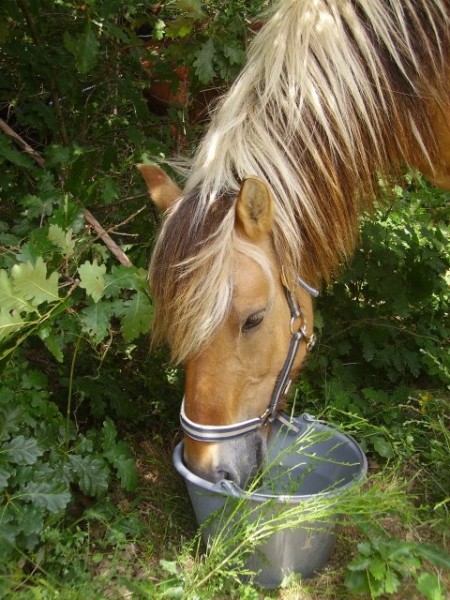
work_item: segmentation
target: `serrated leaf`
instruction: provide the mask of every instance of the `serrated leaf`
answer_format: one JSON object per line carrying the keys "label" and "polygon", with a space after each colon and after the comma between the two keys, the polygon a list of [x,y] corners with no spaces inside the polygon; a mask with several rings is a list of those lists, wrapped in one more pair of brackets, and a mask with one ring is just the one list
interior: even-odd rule
{"label": "serrated leaf", "polygon": [[171,39],[183,38],[190,34],[195,23],[195,21],[190,17],[180,16],[167,24],[166,33],[167,37]]}
{"label": "serrated leaf", "polygon": [[40,533],[42,531],[44,524],[44,514],[43,507],[38,507],[32,504],[28,505],[22,505],[20,512],[20,519],[18,522],[18,530],[22,532],[27,536]]}
{"label": "serrated leaf", "polygon": [[111,419],[107,418],[103,423],[102,429],[103,443],[102,445],[106,452],[110,451],[115,447],[116,443],[117,431],[116,427],[114,423]]}
{"label": "serrated leaf", "polygon": [[122,331],[125,341],[129,342],[141,335],[146,333],[150,330],[152,318],[152,306],[148,297],[144,292],[138,290],[131,300],[126,302],[123,313],[122,324]]}
{"label": "serrated leaf", "polygon": [[231,64],[241,64],[244,60],[245,54],[244,50],[238,47],[229,45],[226,45],[222,48],[225,55],[229,60]]}
{"label": "serrated leaf", "polygon": [[77,269],[80,277],[80,287],[86,290],[86,293],[91,296],[96,303],[102,298],[105,287],[105,281],[104,276],[106,272],[106,267],[104,264],[98,265],[96,260],[92,263],[87,261]]}
{"label": "serrated leaf", "polygon": [[89,496],[97,496],[107,491],[108,487],[108,470],[105,463],[97,458],[89,456],[83,457],[76,455],[70,455],[69,460],[76,477],[77,482],[82,492]]}
{"label": "serrated leaf", "polygon": [[385,578],[386,572],[386,562],[380,559],[372,558],[369,565],[368,564],[368,569],[371,574],[375,579],[379,581]]}
{"label": "serrated leaf", "polygon": [[162,559],[160,559],[160,564],[163,569],[167,572],[176,575],[180,574],[179,573],[178,566],[176,562],[174,561],[169,561]]}
{"label": "serrated leaf", "polygon": [[4,340],[10,336],[15,332],[20,330],[26,324],[20,316],[19,314],[13,314],[3,311],[0,307],[0,341]]}
{"label": "serrated leaf", "polygon": [[181,599],[183,598],[185,594],[185,590],[183,586],[179,585],[180,586],[171,586],[167,588],[162,591],[161,596],[163,598],[177,599]]}
{"label": "serrated leaf", "polygon": [[116,470],[122,486],[125,490],[130,492],[135,491],[138,481],[138,474],[135,460],[131,457],[127,456],[124,454],[117,453],[114,457],[112,463]]}
{"label": "serrated leaf", "polygon": [[[22,406],[16,406],[10,408],[7,410],[0,411],[0,440],[8,438],[10,432],[16,430],[18,425],[21,421],[22,413]],[[0,397],[4,398],[6,391],[0,391]]]}
{"label": "serrated leaf", "polygon": [[30,300],[33,306],[37,306],[44,302],[52,302],[59,299],[58,292],[58,274],[54,271],[47,279],[47,267],[42,258],[38,257],[35,264],[28,262],[24,264],[15,264],[12,269],[13,287],[16,294],[20,294],[25,300]]}
{"label": "serrated leaf", "polygon": [[137,290],[147,276],[147,272],[142,269],[138,269],[127,267],[123,265],[114,265],[111,270],[111,272],[105,275],[105,288],[104,295],[109,298],[113,296],[117,296],[122,289]]}
{"label": "serrated leaf", "polygon": [[[0,521],[0,554],[5,555],[9,545],[15,545],[16,537],[18,532],[16,523],[9,522],[3,517]],[[1,505],[0,508],[3,512],[3,508]]]}
{"label": "serrated leaf", "polygon": [[427,560],[432,564],[437,567],[443,567],[450,570],[450,555],[439,548],[438,547],[426,544],[416,544],[414,548],[415,554],[418,554]]}
{"label": "serrated leaf", "polygon": [[435,574],[425,572],[420,575],[417,581],[416,586],[419,592],[421,592],[426,600],[444,600],[444,596],[443,594],[444,590],[440,583],[439,577]]}
{"label": "serrated leaf", "polygon": [[58,362],[62,363],[64,359],[63,350],[65,344],[59,332],[54,332],[51,328],[47,326],[42,326],[37,332],[41,340],[42,340],[46,347]]}
{"label": "serrated leaf", "polygon": [[132,491],[136,488],[138,480],[138,475],[135,461],[131,454],[130,448],[126,442],[122,441],[117,442],[117,429],[111,419],[105,419],[102,429],[104,454],[117,471],[119,477],[123,488],[128,491]]}
{"label": "serrated leaf", "polygon": [[386,458],[394,458],[394,450],[392,444],[387,440],[383,437],[379,436],[375,436],[377,437],[372,438],[373,445],[375,450],[381,457]]}
{"label": "serrated leaf", "polygon": [[72,36],[66,31],[63,36],[63,41],[65,46],[74,57],[77,70],[82,74],[86,74],[94,68],[98,61],[100,45],[90,25],[88,25],[83,33],[75,37]]}
{"label": "serrated leaf", "polygon": [[398,576],[393,569],[389,569],[386,573],[384,581],[384,588],[387,594],[391,594],[395,592],[399,587],[401,582]]}
{"label": "serrated leaf", "polygon": [[214,64],[215,48],[213,40],[209,39],[196,54],[196,58],[193,64],[195,68],[195,72],[201,82],[207,84],[211,82],[215,76]]}
{"label": "serrated leaf", "polygon": [[12,474],[11,470],[7,470],[2,468],[0,468],[0,492],[7,488],[8,484],[8,481]]}
{"label": "serrated leaf", "polygon": [[189,15],[196,18],[201,18],[204,14],[202,7],[202,2],[199,0],[177,0],[176,3],[178,11]]}
{"label": "serrated leaf", "polygon": [[102,181],[101,186],[101,196],[105,203],[110,203],[114,201],[114,200],[118,198],[119,192],[116,184],[111,178],[107,178]]}
{"label": "serrated leaf", "polygon": [[31,465],[35,463],[38,457],[43,456],[43,452],[39,447],[37,441],[33,438],[25,438],[22,434],[3,444],[3,447],[1,452],[5,454],[11,462],[22,465]]}
{"label": "serrated leaf", "polygon": [[69,257],[73,254],[75,246],[76,241],[72,239],[73,230],[70,227],[66,232],[62,228],[55,224],[51,224],[49,227],[48,237],[51,242],[60,249],[63,254],[67,257]]}
{"label": "serrated leaf", "polygon": [[13,282],[9,277],[5,270],[0,270],[0,309],[6,312],[16,311],[23,312],[35,312],[36,310],[34,306],[33,306],[17,293],[13,288]]}
{"label": "serrated leaf", "polygon": [[95,343],[99,343],[108,335],[110,322],[111,310],[110,305],[103,301],[92,304],[84,308],[81,312],[81,321],[83,330],[87,332],[93,339]]}
{"label": "serrated leaf", "polygon": [[42,482],[31,482],[26,485],[21,496],[23,500],[31,502],[34,506],[44,508],[51,513],[55,513],[65,509],[70,501],[71,499],[71,494],[65,485],[58,482],[54,483]]}

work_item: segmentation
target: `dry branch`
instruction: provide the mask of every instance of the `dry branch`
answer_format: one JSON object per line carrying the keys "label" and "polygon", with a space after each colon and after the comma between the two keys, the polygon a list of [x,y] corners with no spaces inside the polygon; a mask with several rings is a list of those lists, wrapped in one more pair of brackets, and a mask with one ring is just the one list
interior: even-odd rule
{"label": "dry branch", "polygon": [[[83,208],[83,213],[86,220],[91,226],[110,251],[117,259],[122,264],[126,266],[132,266],[132,263],[126,255],[114,241],[107,232],[87,208]],[[0,129],[4,131],[4,133],[16,141],[22,148],[40,167],[44,168],[45,164],[44,158],[31,147],[2,119],[0,119]]]}

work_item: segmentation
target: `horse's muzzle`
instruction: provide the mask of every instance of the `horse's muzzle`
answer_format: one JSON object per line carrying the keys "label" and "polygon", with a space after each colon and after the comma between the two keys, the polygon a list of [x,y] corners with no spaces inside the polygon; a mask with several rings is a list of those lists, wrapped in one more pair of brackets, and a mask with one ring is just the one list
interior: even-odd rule
{"label": "horse's muzzle", "polygon": [[194,442],[186,437],[185,450],[185,460],[188,467],[195,473],[205,479],[214,483],[224,479],[232,481],[244,490],[257,474],[264,461],[266,453],[266,431],[264,430],[253,432],[239,438],[225,442],[213,443]]}

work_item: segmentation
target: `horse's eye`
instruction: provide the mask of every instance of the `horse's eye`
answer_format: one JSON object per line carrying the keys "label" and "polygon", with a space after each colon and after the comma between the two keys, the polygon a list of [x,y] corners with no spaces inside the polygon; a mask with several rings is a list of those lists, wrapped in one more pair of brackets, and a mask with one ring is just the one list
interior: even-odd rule
{"label": "horse's eye", "polygon": [[259,311],[249,316],[243,324],[242,327],[242,332],[246,332],[258,326],[262,321],[264,317],[265,313],[265,311]]}

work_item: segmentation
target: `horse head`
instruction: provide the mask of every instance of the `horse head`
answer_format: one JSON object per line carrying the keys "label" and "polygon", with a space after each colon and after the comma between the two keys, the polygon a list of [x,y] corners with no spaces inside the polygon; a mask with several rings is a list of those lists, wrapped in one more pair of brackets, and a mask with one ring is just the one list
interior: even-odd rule
{"label": "horse head", "polygon": [[[233,228],[224,268],[226,280],[224,290],[216,302],[220,303],[224,295],[229,295],[221,319],[215,319],[215,326],[197,350],[184,358],[185,378],[185,392],[182,411],[182,424],[185,431],[185,462],[192,471],[211,481],[230,479],[243,487],[263,462],[269,430],[267,425],[274,417],[288,382],[298,371],[305,357],[312,335],[313,317],[310,293],[297,283],[295,276],[279,264],[272,238],[274,204],[270,187],[261,178],[249,177],[243,181],[238,194],[231,202]],[[183,204],[189,201],[161,169],[151,166],[140,166],[154,201],[168,212],[168,220],[173,220]],[[195,299],[200,305],[197,312],[206,324],[211,320],[207,302],[202,310],[202,297]],[[160,248],[154,260],[152,281],[157,280],[158,259],[165,251]],[[165,245],[180,243],[165,231]],[[188,322],[183,337],[192,335]],[[199,322],[194,318],[190,326],[199,328]],[[182,283],[179,300],[184,303]],[[167,283],[174,275],[166,271]],[[295,336],[297,341],[295,351],[291,348]],[[284,368],[284,380],[280,382],[280,375]],[[272,414],[267,413],[272,401]],[[208,272],[200,274],[203,278],[208,276]],[[156,306],[156,320],[160,307]]]}

